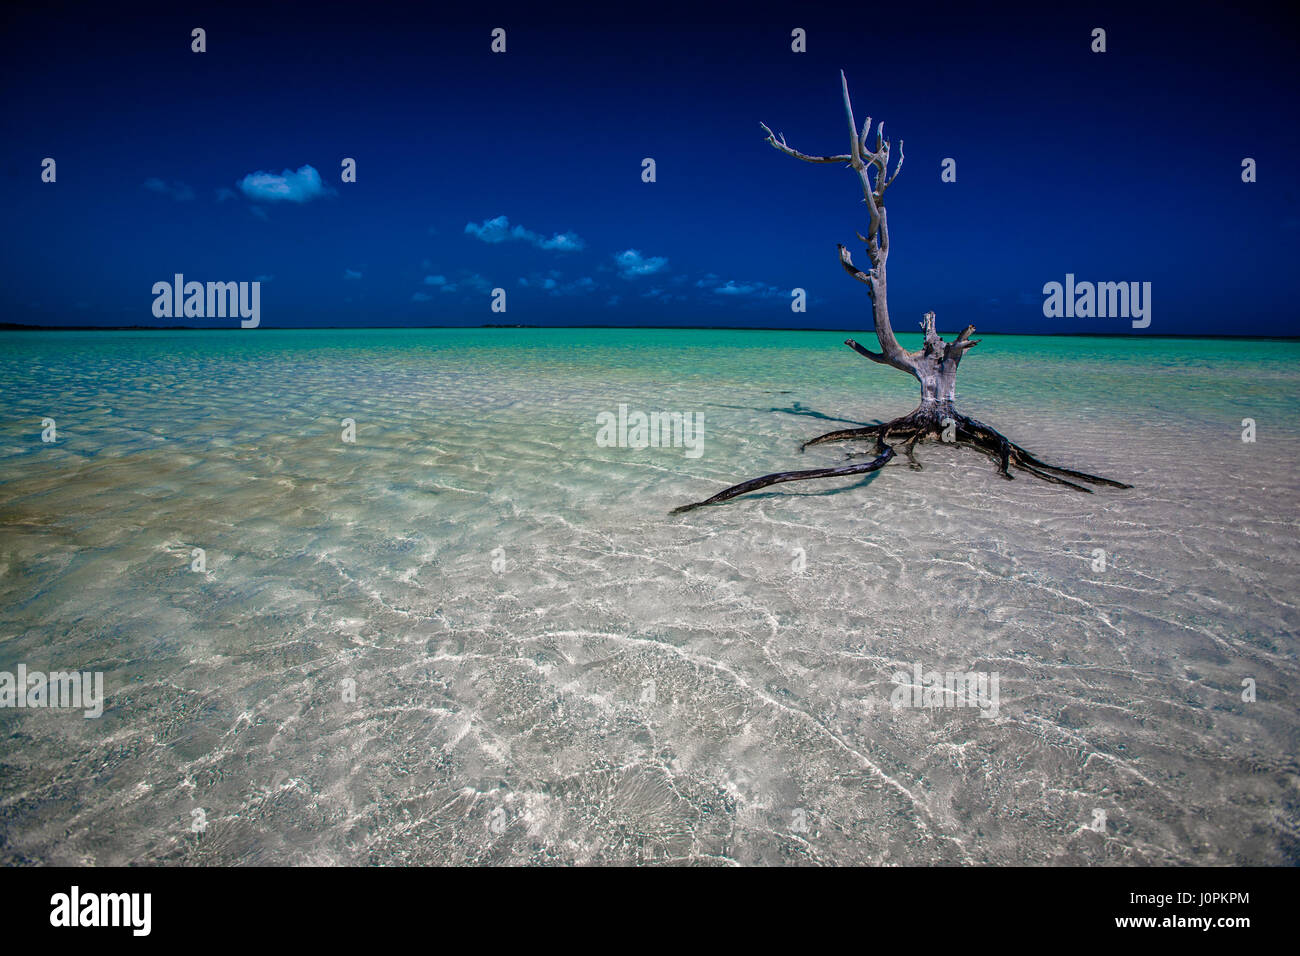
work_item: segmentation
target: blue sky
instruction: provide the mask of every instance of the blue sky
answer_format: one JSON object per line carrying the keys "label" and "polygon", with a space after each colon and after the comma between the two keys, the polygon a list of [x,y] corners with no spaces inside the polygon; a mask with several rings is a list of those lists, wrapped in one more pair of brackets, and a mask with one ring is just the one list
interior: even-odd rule
{"label": "blue sky", "polygon": [[[1287,32],[1263,13],[1187,5],[1176,19],[1097,5],[997,13],[924,5],[643,5],[595,13],[480,4],[469,13],[446,13],[436,5],[180,5],[68,6],[7,11],[0,46],[4,106],[0,120],[1,319],[42,324],[172,324],[152,316],[152,284],[182,272],[188,281],[262,281],[262,326],[475,325],[486,323],[862,328],[870,324],[866,291],[840,270],[835,243],[857,248],[866,213],[851,170],[798,163],[765,145],[761,120],[806,152],[837,153],[848,149],[837,76],[845,69],[859,117],[884,119],[889,137],[906,141],[906,163],[888,198],[892,231],[889,298],[897,329],[911,331],[922,311],[937,311],[940,328],[1014,332],[1132,332],[1126,318],[1044,318],[1042,285],[1063,279],[1151,282],[1153,323],[1142,334],[1300,334],[1291,278],[1300,246],[1295,89]],[[790,289],[807,289],[808,312],[791,313]],[[1093,27],[1107,29],[1107,53],[1089,51]],[[489,311],[491,289],[506,289],[507,313]],[[506,28],[506,54],[489,51],[493,27]],[[207,30],[207,53],[190,52],[192,28]],[[806,29],[808,53],[790,51],[792,28]],[[41,182],[42,158],[57,160],[57,183]],[[1258,182],[1241,182],[1242,158],[1256,159]],[[344,157],[356,159],[357,182],[339,180]],[[957,182],[941,182],[941,162],[956,159]],[[643,158],[655,159],[657,182],[642,182]]]}

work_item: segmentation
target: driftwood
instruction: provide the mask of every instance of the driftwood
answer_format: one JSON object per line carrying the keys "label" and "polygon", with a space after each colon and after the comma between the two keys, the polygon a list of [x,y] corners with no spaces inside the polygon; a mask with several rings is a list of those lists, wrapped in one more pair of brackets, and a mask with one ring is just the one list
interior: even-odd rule
{"label": "driftwood", "polygon": [[809,163],[847,163],[859,176],[869,217],[867,236],[857,235],[864,242],[869,260],[869,270],[858,269],[845,245],[838,245],[840,263],[851,276],[866,285],[873,308],[874,329],[881,351],[875,352],[850,339],[845,344],[872,361],[908,373],[920,381],[921,403],[909,414],[879,425],[834,431],[809,440],[802,447],[846,440],[875,440],[871,461],[845,466],[774,473],[737,484],[705,500],[674,509],[674,514],[722,502],[777,483],[849,476],[873,472],[888,463],[897,454],[889,441],[899,442],[913,469],[920,469],[913,450],[920,441],[938,438],[978,449],[996,461],[999,474],[1012,480],[1012,467],[1046,481],[1089,493],[1091,489],[1077,482],[1128,489],[1131,485],[1043,462],[989,426],[958,412],[955,406],[955,377],[962,356],[981,341],[970,337],[976,328],[970,324],[948,343],[936,332],[934,312],[927,313],[920,324],[925,338],[921,351],[906,352],[895,338],[888,313],[886,267],[889,251],[889,236],[884,194],[902,169],[903,141],[892,177],[888,172],[892,143],[883,137],[883,121],[877,127],[874,152],[868,143],[872,120],[869,116],[858,133],[846,80],[841,72],[843,98],[851,137],[850,153],[818,157],[795,150],[763,123],[768,143],[785,154]]}

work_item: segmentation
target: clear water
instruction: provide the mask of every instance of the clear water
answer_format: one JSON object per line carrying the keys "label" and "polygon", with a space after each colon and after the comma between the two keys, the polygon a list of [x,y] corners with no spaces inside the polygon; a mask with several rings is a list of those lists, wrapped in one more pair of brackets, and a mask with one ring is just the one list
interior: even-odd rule
{"label": "clear water", "polygon": [[[916,384],[843,348],[844,333],[645,330],[259,330],[255,332],[0,333],[0,668],[102,670],[108,703],[97,721],[66,710],[0,709],[0,861],[56,863],[571,863],[657,861],[724,863],[1300,863],[1297,685],[1300,343],[990,336],[962,362],[958,405],[1048,460],[1135,484],[1086,496],[1025,477],[1007,483],[974,451],[922,445],[920,473],[898,461],[868,479],[787,485],[673,519],[668,510],[764,472],[842,462],[845,445],[797,451],[801,441],[834,428],[896,416],[915,405]],[[599,446],[596,417],[618,408],[702,414],[704,453]],[[1000,712],[891,707],[896,671],[996,671]],[[192,548],[205,549],[206,572],[191,572]],[[1256,420],[1257,441],[1242,442],[1242,418]],[[56,420],[57,442],[41,442],[44,418]],[[356,443],[341,440],[343,418],[356,420]]]}

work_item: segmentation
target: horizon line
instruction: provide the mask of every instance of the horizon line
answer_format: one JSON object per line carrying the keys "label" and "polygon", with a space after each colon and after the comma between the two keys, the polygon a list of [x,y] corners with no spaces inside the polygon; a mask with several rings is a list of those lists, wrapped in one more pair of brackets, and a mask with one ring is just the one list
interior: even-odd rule
{"label": "horizon line", "polygon": [[[871,327],[845,328],[668,325],[623,325],[601,324],[549,325],[486,323],[475,325],[343,325],[287,326],[260,325],[256,328],[275,331],[372,330],[488,329],[541,330],[600,329],[633,330],[792,332],[821,332],[875,334]],[[1064,337],[1191,339],[1286,341],[1300,341],[1300,335],[1197,333],[1067,332],[1010,332],[986,331],[982,336]],[[229,326],[216,327],[133,325],[52,325],[0,322],[0,331],[151,331],[246,332],[255,330]],[[918,332],[895,332],[896,335],[922,334]]]}

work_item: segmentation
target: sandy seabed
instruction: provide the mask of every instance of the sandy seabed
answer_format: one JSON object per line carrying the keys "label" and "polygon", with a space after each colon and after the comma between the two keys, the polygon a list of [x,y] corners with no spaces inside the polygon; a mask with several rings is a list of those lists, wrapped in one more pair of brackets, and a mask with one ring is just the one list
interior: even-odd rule
{"label": "sandy seabed", "polygon": [[[615,341],[594,330],[553,347],[411,348],[405,341],[291,340],[265,352],[237,335],[122,339],[5,337],[0,349],[5,388],[0,457],[0,668],[102,670],[108,697],[99,720],[65,710],[0,709],[0,860],[7,864],[697,863],[702,864],[1298,864],[1297,590],[1300,436],[1293,359],[1265,368],[1184,349],[1142,387],[1113,368],[1125,345],[1056,350],[1021,376],[1037,344],[991,337],[963,363],[958,404],[1048,461],[1132,482],[1134,489],[1084,495],[1024,477],[1007,483],[978,452],[931,444],[865,480],[788,485],[674,518],[667,511],[768,471],[841,462],[847,446],[797,447],[821,432],[905,413],[914,403],[914,382],[855,358],[832,332],[755,350],[751,333],[718,333],[698,347],[668,332]],[[619,405],[703,415],[704,454],[598,446],[596,416]],[[998,710],[893,707],[897,673],[923,669],[998,674]],[[58,442],[39,441],[45,416],[57,420]],[[1257,419],[1257,441],[1241,441],[1244,416]],[[356,442],[342,441],[343,418],[356,421]]]}

